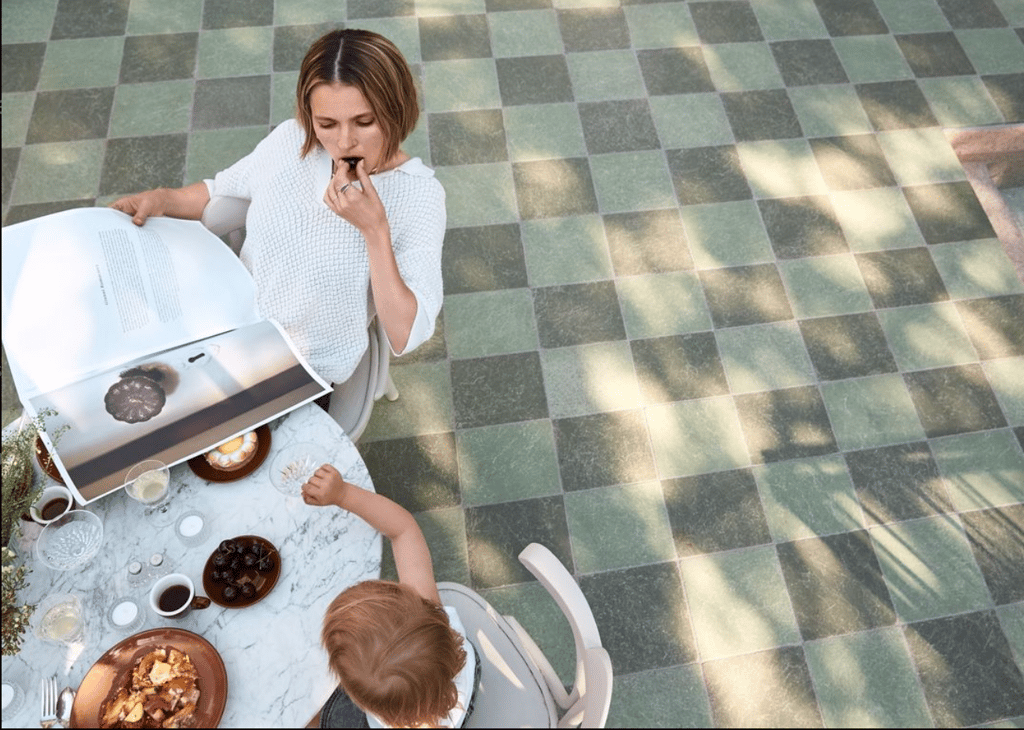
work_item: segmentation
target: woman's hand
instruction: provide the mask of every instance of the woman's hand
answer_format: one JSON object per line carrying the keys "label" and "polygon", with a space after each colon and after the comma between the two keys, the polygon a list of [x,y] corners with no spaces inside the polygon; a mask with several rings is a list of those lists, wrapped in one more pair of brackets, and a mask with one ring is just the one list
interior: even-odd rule
{"label": "woman's hand", "polygon": [[317,506],[335,505],[341,507],[347,490],[351,487],[333,465],[325,464],[318,468],[311,478],[302,486],[302,496],[306,504]]}
{"label": "woman's hand", "polygon": [[365,235],[371,231],[387,225],[386,212],[365,170],[365,160],[359,159],[353,175],[346,164],[340,164],[325,193],[324,201],[335,213],[351,223]]}
{"label": "woman's hand", "polygon": [[119,199],[110,204],[110,207],[132,216],[133,223],[139,226],[143,225],[148,217],[155,216],[162,216],[166,214],[170,203],[170,190],[160,188],[127,196]]}
{"label": "woman's hand", "polygon": [[142,226],[150,216],[166,216],[191,220],[200,220],[203,212],[210,198],[209,190],[204,182],[198,182],[181,188],[159,188],[123,197],[111,203],[109,207],[130,215],[135,225]]}

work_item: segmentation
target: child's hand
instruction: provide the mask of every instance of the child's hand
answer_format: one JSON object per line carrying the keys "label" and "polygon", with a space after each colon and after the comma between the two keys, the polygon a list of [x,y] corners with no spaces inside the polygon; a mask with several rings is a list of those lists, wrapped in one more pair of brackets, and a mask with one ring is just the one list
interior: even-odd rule
{"label": "child's hand", "polygon": [[346,490],[351,486],[346,482],[336,468],[329,464],[324,464],[315,471],[314,475],[302,486],[302,497],[307,504],[319,506],[334,505],[341,507]]}

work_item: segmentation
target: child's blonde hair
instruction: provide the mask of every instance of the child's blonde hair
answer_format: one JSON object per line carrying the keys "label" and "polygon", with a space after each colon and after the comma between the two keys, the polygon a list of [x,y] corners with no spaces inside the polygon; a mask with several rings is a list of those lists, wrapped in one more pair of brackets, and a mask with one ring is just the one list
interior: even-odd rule
{"label": "child's blonde hair", "polygon": [[330,666],[343,688],[355,704],[394,727],[412,727],[420,725],[438,725],[458,702],[458,693],[453,680],[467,662],[460,635],[451,628],[446,612],[442,607],[423,598],[408,586],[388,581],[375,581],[358,583],[339,594],[328,608],[323,623],[322,642],[329,655]]}

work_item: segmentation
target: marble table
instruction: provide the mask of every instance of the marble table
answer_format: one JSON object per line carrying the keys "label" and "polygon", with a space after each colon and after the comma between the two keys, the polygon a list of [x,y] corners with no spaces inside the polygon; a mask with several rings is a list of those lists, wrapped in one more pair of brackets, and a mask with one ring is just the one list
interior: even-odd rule
{"label": "marble table", "polygon": [[[229,692],[220,727],[304,727],[336,688],[319,641],[321,620],[328,604],[345,586],[380,576],[381,536],[359,518],[338,509],[307,506],[299,496],[284,495],[271,483],[271,464],[279,450],[300,442],[316,442],[350,482],[372,491],[372,481],[353,443],[328,415],[312,403],[271,423],[271,452],[260,468],[237,482],[210,483],[195,475],[186,463],[171,469],[172,493],[169,513],[158,527],[143,516],[143,507],[119,491],[87,506],[104,520],[104,540],[99,554],[78,571],[60,572],[47,569],[31,552],[40,527],[27,525],[17,547],[32,570],[20,597],[33,604],[50,593],[74,593],[82,599],[86,616],[85,640],[69,646],[42,641],[28,630],[19,655],[3,658],[3,680],[17,682],[24,691],[24,704],[14,717],[4,717],[4,727],[37,726],[40,707],[40,677],[56,674],[61,685],[77,687],[92,664],[108,649],[133,633],[164,626],[186,629],[204,637],[218,650],[227,670]],[[202,596],[202,571],[208,557],[223,539],[248,534],[263,536],[279,549],[282,569],[276,586],[264,599],[244,609],[225,608],[214,604],[178,620],[161,618],[147,607],[150,584],[163,573],[180,572],[190,575]],[[106,617],[119,596],[133,596],[147,611],[144,626],[130,631],[116,628]],[[188,547],[176,532],[175,518],[192,509],[204,514],[206,533],[200,544]],[[130,576],[126,566],[137,560],[146,566],[141,576]],[[155,568],[149,562],[154,553],[162,555],[162,564]]]}

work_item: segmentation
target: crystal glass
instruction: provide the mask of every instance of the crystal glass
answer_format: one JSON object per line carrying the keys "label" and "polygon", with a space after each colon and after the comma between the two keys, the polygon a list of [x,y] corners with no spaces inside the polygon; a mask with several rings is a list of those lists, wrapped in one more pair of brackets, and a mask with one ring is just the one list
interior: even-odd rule
{"label": "crystal glass", "polygon": [[36,635],[43,640],[59,643],[72,644],[82,640],[84,631],[84,624],[81,600],[76,595],[68,594],[57,594],[48,596],[36,607],[33,618],[35,622],[34,630]]}
{"label": "crystal glass", "polygon": [[290,496],[300,496],[302,487],[321,465],[329,462],[329,458],[326,452],[321,447],[314,443],[297,443],[284,448],[274,459],[271,470],[271,481],[276,488],[283,493]]}
{"label": "crystal glass", "polygon": [[24,691],[19,683],[5,678],[2,684],[2,718],[4,722],[10,722],[18,713],[24,704],[25,695]]}
{"label": "crystal glass", "polygon": [[55,570],[66,571],[77,569],[93,558],[98,552],[103,540],[103,525],[99,517],[87,510],[72,510],[44,527],[36,543],[36,555],[48,567]]}
{"label": "crystal glass", "polygon": [[146,506],[145,514],[148,519],[158,522],[166,522],[169,507],[170,487],[170,471],[168,466],[159,460],[147,460],[137,464],[130,469],[125,478],[125,490],[131,498]]}

